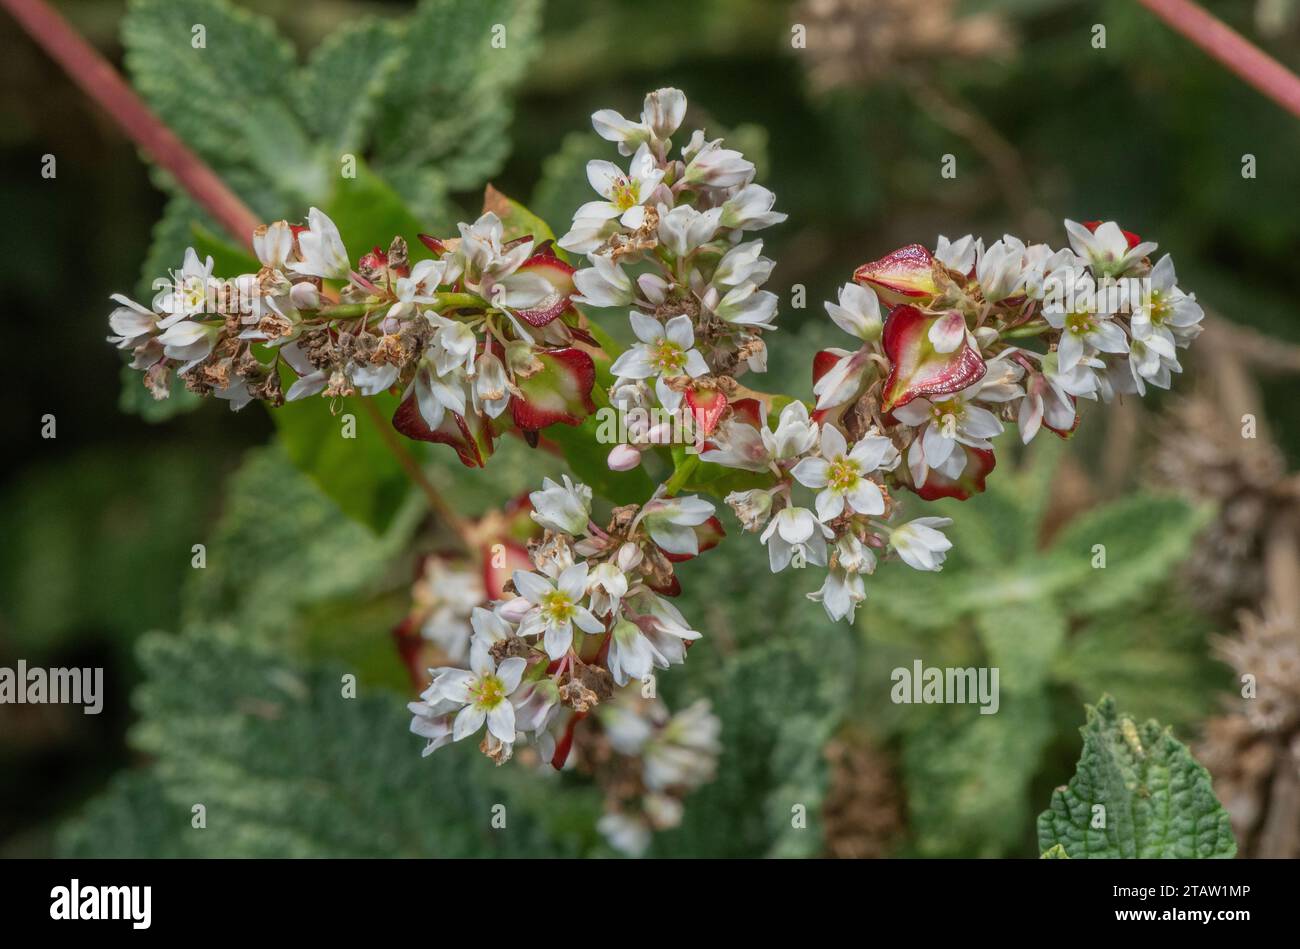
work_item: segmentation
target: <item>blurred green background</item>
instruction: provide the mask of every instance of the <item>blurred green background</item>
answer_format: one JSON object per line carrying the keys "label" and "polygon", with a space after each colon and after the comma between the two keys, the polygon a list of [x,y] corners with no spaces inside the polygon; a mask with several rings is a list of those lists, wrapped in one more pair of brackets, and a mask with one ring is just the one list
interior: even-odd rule
{"label": "blurred green background", "polygon": [[[377,139],[364,156],[402,192],[428,230],[445,230],[476,209],[483,179],[528,203],[560,232],[587,191],[582,162],[615,155],[590,132],[589,113],[607,106],[634,115],[646,90],[674,84],[691,98],[689,125],[725,135],[752,158],[790,220],[762,235],[777,266],[770,289],[807,288],[807,309],[783,307],[765,389],[807,395],[811,353],[836,342],[820,306],[860,263],[911,242],[971,233],[1064,244],[1061,219],[1116,219],[1175,256],[1181,283],[1221,318],[1300,345],[1293,286],[1300,235],[1300,124],[1129,1],[979,0],[917,4],[903,0],[663,0],[547,0],[533,57],[510,90],[476,90],[465,108],[500,108],[474,146],[489,157],[432,185]],[[151,246],[172,250],[160,221],[167,201],[135,149],[30,40],[6,22],[0,55],[2,244],[8,335],[0,544],[0,664],[105,665],[110,697],[149,681],[133,708],[114,700],[98,718],[57,706],[0,707],[0,855],[70,852],[182,852],[140,816],[175,806],[189,761],[180,749],[221,709],[223,683],[200,663],[257,676],[281,662],[335,661],[402,688],[387,630],[402,613],[410,537],[357,536],[276,454],[248,454],[272,438],[272,424],[258,405],[236,415],[219,403],[159,421],[142,418],[106,336],[109,293],[135,289]],[[1061,625],[1061,649],[1038,658],[1044,689],[1007,706],[1005,734],[963,734],[962,723],[902,723],[883,697],[893,665],[978,655],[980,616],[955,604],[941,620],[910,629],[904,605],[936,587],[907,588],[915,575],[879,577],[880,608],[855,631],[828,627],[797,576],[770,582],[735,614],[697,592],[764,574],[762,550],[739,537],[684,570],[685,610],[707,632],[680,693],[714,697],[729,745],[719,780],[687,802],[687,823],[655,844],[664,853],[1033,854],[1032,818],[1073,768],[1082,703],[1109,689],[1137,715],[1157,715],[1191,739],[1232,678],[1209,654],[1208,634],[1229,631],[1231,614],[1185,606],[1177,569],[1204,517],[1185,505],[1147,525],[1163,544],[1138,588],[1096,605],[1053,607],[1024,633]],[[1017,487],[971,504],[970,559],[944,572],[948,592],[1035,553],[1078,510],[1119,503],[1111,521],[1140,521],[1153,506],[1138,494],[1166,395],[1126,412],[1088,412],[1080,438],[1018,460],[1009,445],[994,479]],[[603,853],[590,827],[600,802],[576,779],[567,793],[457,757],[431,771],[392,700],[375,698],[373,767],[407,790],[436,778],[445,814],[509,793],[540,814],[515,852]],[[220,775],[234,803],[245,786],[312,803],[308,772],[346,723],[310,718],[298,737],[241,735]],[[257,573],[297,559],[327,533],[346,571],[270,619],[221,598]],[[322,39],[361,17],[403,18],[415,3],[244,1],[237,5],[268,17],[304,60]],[[347,819],[386,821],[373,837],[395,852],[491,853],[498,844],[411,834],[438,817],[425,798],[401,799],[391,815],[368,797]],[[1223,0],[1206,5],[1294,69],[1300,67],[1300,15],[1284,0]],[[438,465],[437,475],[466,505],[489,509],[526,485],[518,460],[499,459],[485,474]],[[1300,456],[1300,406],[1292,374],[1259,379],[1268,428],[1292,468]],[[59,2],[57,8],[119,66],[123,3]],[[253,178],[231,145],[227,178],[261,214],[301,216],[306,208]],[[268,836],[271,817],[221,852],[309,852],[317,834]],[[244,573],[195,579],[190,546],[201,541],[242,561]],[[245,644],[272,651],[264,663],[193,637],[202,624],[235,625]],[[814,842],[785,840],[791,794],[819,811]],[[268,125],[264,142],[293,183],[298,152]],[[329,837],[319,852],[364,852],[364,826]],[[70,831],[58,830],[119,773],[129,774]],[[968,763],[1017,760],[1013,788]],[[191,627],[189,648],[163,637],[136,651],[141,633]],[[278,506],[315,519],[298,539]],[[44,155],[57,156],[57,178],[40,177]],[[43,415],[57,418],[57,439],[41,438]],[[956,155],[957,178],[939,176],[946,154]],[[807,48],[791,48],[796,24],[807,28]],[[830,664],[848,672],[831,682],[817,671]],[[1242,177],[1244,155],[1255,156],[1256,177]],[[1094,25],[1105,25],[1105,48],[1094,48]],[[317,755],[286,749],[316,742]]]}

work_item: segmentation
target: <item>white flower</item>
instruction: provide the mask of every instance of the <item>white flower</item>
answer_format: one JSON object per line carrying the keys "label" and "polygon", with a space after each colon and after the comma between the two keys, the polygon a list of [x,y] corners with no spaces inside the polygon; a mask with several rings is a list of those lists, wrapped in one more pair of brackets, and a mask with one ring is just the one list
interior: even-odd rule
{"label": "white flower", "polygon": [[254,232],[253,241],[255,253],[261,263],[266,267],[278,270],[284,270],[293,251],[294,239],[292,229],[287,221],[281,220],[268,225],[258,227]]}
{"label": "white flower", "polygon": [[703,301],[719,319],[734,325],[774,329],[773,323],[778,303],[777,296],[769,291],[761,290],[753,283],[744,283],[730,290],[715,303],[716,289],[710,288]]}
{"label": "white flower", "polygon": [[823,523],[839,516],[847,505],[856,514],[879,515],[884,513],[884,497],[879,485],[864,476],[881,468],[891,469],[898,463],[899,455],[891,440],[877,434],[868,434],[858,441],[850,453],[842,433],[832,425],[823,425],[821,429],[821,457],[805,457],[792,470],[793,477],[806,487],[821,490],[816,499],[817,516]]}
{"label": "white flower", "polygon": [[634,296],[631,280],[619,264],[607,255],[592,255],[592,267],[579,270],[572,276],[579,295],[573,297],[574,301],[597,307],[625,306],[633,302]]}
{"label": "white flower", "polygon": [[459,741],[477,732],[485,722],[491,735],[506,745],[515,741],[515,708],[509,699],[518,687],[527,664],[523,657],[509,657],[497,666],[487,645],[476,642],[471,651],[470,671],[453,670],[443,674],[435,683],[438,696],[463,707],[454,719],[453,740]]}
{"label": "white flower", "polygon": [[213,260],[210,256],[201,262],[193,248],[187,248],[181,269],[172,273],[170,282],[165,285],[153,301],[155,309],[168,315],[159,321],[159,328],[166,329],[186,318],[203,312],[207,305],[209,285],[212,281]]}
{"label": "white flower", "polygon": [[836,541],[826,581],[817,592],[806,594],[810,600],[821,602],[829,617],[835,621],[846,619],[852,623],[858,605],[865,600],[866,592],[862,575],[874,572],[877,560],[873,551],[852,534],[845,534]]}
{"label": "white flower", "polygon": [[925,484],[930,470],[937,470],[949,477],[956,478],[965,469],[966,454],[956,449],[959,444],[979,449],[991,449],[990,439],[1004,430],[1002,424],[992,412],[975,404],[972,400],[980,393],[980,382],[942,401],[934,402],[922,397],[896,409],[893,414],[901,423],[920,428],[908,447],[907,460],[914,484],[919,488]]}
{"label": "white flower", "polygon": [[676,132],[684,118],[687,106],[686,96],[681,90],[670,87],[664,87],[648,94],[643,104],[641,119],[656,139],[667,140]]}
{"label": "white flower", "polygon": [[775,264],[771,259],[762,256],[763,243],[760,239],[737,245],[727,251],[718,263],[710,280],[711,286],[719,288],[722,292],[746,283],[760,285],[768,279]]}
{"label": "white flower", "polygon": [[962,274],[969,274],[982,250],[982,243],[969,234],[952,242],[943,234],[938,237],[933,257],[950,269]]}
{"label": "white flower", "polygon": [[504,364],[498,356],[489,350],[485,350],[475,362],[475,376],[472,394],[475,407],[493,418],[499,417],[508,405],[511,397],[508,380]]}
{"label": "white flower", "polygon": [[921,517],[893,529],[890,535],[889,543],[905,563],[915,569],[927,571],[939,571],[952,544],[939,529],[952,524],[951,518],[937,517]]}
{"label": "white flower", "polygon": [[519,632],[520,637],[543,634],[545,651],[552,660],[561,659],[571,649],[574,623],[586,633],[604,632],[604,625],[581,603],[586,594],[588,571],[588,563],[582,562],[569,567],[562,572],[555,583],[539,574],[515,570],[513,577],[516,590],[534,606],[521,621]]}
{"label": "white flower", "polygon": [[[553,293],[552,284],[539,274],[515,272],[533,253],[534,242],[530,240],[512,242],[508,247],[503,244],[504,226],[495,213],[487,211],[472,225],[462,222],[458,226],[462,238],[455,254],[442,260],[445,268],[439,278],[442,283],[451,283],[461,277],[467,288],[478,294],[494,306],[507,312],[539,305]],[[529,335],[516,321],[515,326],[526,339]]]}
{"label": "white flower", "polygon": [[694,556],[699,553],[698,538],[693,528],[704,523],[714,514],[713,503],[696,496],[673,497],[655,497],[646,503],[637,519],[645,527],[651,538],[661,549],[670,554]]}
{"label": "white flower", "polygon": [[645,636],[639,626],[625,618],[620,618],[612,629],[608,654],[608,668],[617,686],[624,686],[630,679],[645,680],[657,663],[662,669],[668,666],[667,660],[657,652],[650,640]]}
{"label": "white flower", "polygon": [[515,706],[516,727],[519,731],[540,732],[548,726],[560,709],[558,687],[552,678],[546,677],[525,684],[512,695],[512,701]]}
{"label": "white flower", "polygon": [[466,408],[465,382],[463,372],[453,371],[446,373],[437,373],[426,358],[419,368],[413,381],[403,398],[413,390],[421,417],[430,429],[437,430],[442,424],[447,410],[463,416]]}
{"label": "white flower", "polygon": [[733,468],[752,471],[767,471],[772,461],[763,433],[757,428],[730,415],[723,420],[711,439],[712,447],[700,453],[701,460]]}
{"label": "white flower", "polygon": [[775,432],[769,431],[765,425],[762,434],[762,440],[770,456],[776,461],[787,460],[807,453],[817,441],[818,433],[818,424],[810,421],[807,408],[801,401],[794,401],[782,409]]}
{"label": "white flower", "polygon": [[298,243],[301,257],[300,261],[289,264],[289,268],[300,274],[330,279],[347,279],[351,270],[351,260],[337,228],[333,221],[319,209],[312,207],[309,211],[307,229],[298,233]]}
{"label": "white flower", "polygon": [[1123,276],[1139,261],[1157,248],[1155,242],[1141,242],[1130,248],[1124,231],[1114,222],[1105,222],[1096,227],[1095,231],[1089,230],[1086,226],[1068,219],[1064,222],[1073,249],[1079,256],[1088,260],[1095,272],[1103,276]]}
{"label": "white flower", "polygon": [[719,188],[729,188],[749,184],[755,173],[754,165],[738,151],[720,147],[722,139],[703,144],[691,157],[684,173],[684,180],[690,184]]}
{"label": "white flower", "polygon": [[122,294],[115,294],[110,298],[120,304],[109,316],[110,329],[117,335],[108,337],[108,341],[118,344],[119,349],[131,348],[138,345],[157,331],[159,323],[158,315]]}
{"label": "white flower", "polygon": [[592,612],[599,616],[606,616],[618,610],[621,599],[628,593],[629,585],[627,577],[617,564],[605,561],[589,572],[588,587]]}
{"label": "white flower", "polygon": [[1114,312],[1114,305],[1109,292],[1099,292],[1091,275],[1084,272],[1079,274],[1072,286],[1065,286],[1063,297],[1045,302],[1042,313],[1049,325],[1062,331],[1057,350],[1061,371],[1068,372],[1087,356],[1097,352],[1122,354],[1128,351],[1127,338],[1122,328],[1110,318]]}
{"label": "white flower", "polygon": [[600,817],[597,823],[597,829],[612,848],[627,856],[634,857],[641,857],[648,848],[652,838],[652,831],[644,817],[627,815],[622,813],[607,813]]}
{"label": "white flower", "polygon": [[742,188],[722,205],[721,225],[730,228],[753,230],[761,229],[785,221],[789,215],[771,210],[775,202],[775,194],[761,185],[751,183]]}
{"label": "white flower", "polygon": [[543,479],[543,489],[529,494],[529,499],[533,508],[530,517],[542,527],[576,536],[585,536],[590,518],[592,491],[587,485],[573,482],[568,475],[563,475],[563,485],[548,478]]}
{"label": "white flower", "polygon": [[702,212],[689,205],[681,205],[670,210],[661,205],[657,232],[660,243],[676,256],[680,258],[713,239],[719,226],[722,208],[713,208]]}
{"label": "white flower", "polygon": [[596,214],[584,216],[579,212],[575,216],[568,232],[557,240],[557,246],[572,253],[583,255],[591,255],[612,236],[619,232],[618,220]]}
{"label": "white flower", "polygon": [[177,360],[186,364],[182,372],[208,356],[211,352],[222,327],[215,325],[209,325],[199,322],[186,320],[172,325],[157,337],[157,341],[163,346],[164,353],[168,358]]}
{"label": "white flower", "polygon": [[702,355],[694,348],[694,331],[691,318],[684,314],[676,316],[664,324],[651,316],[634,311],[630,316],[633,331],[641,342],[622,353],[609,369],[616,376],[633,379],[656,378],[656,391],[663,406],[671,411],[680,405],[682,394],[673,390],[663,383],[663,379],[685,375],[695,378],[708,373],[708,367]]}
{"label": "white flower", "polygon": [[1172,382],[1172,372],[1181,372],[1181,367],[1176,357],[1176,349],[1174,343],[1164,335],[1153,334],[1145,339],[1134,339],[1129,354],[1129,366],[1133,381],[1133,387],[1139,396],[1145,395],[1145,384],[1149,382],[1159,388],[1168,389]]}
{"label": "white flower", "polygon": [[1044,423],[1054,430],[1068,432],[1073,429],[1076,417],[1076,408],[1072,397],[1043,372],[1030,372],[1026,378],[1025,395],[1019,406],[1017,422],[1023,444],[1028,444],[1036,435]]}
{"label": "white flower", "polygon": [[395,291],[398,301],[388,310],[387,319],[404,319],[414,312],[416,304],[426,304],[436,302],[433,294],[437,292],[438,286],[445,282],[445,275],[448,266],[445,260],[426,259],[418,262],[412,266],[408,276],[397,278]]}
{"label": "white flower", "polygon": [[592,115],[592,123],[596,133],[606,140],[617,143],[620,154],[627,156],[652,138],[665,143],[680,126],[685,114],[687,103],[684,93],[674,88],[663,88],[646,95],[639,122],[633,122],[611,108],[600,110]]}
{"label": "white flower", "polygon": [[452,569],[439,557],[429,557],[425,564],[422,575],[412,591],[416,604],[427,613],[420,630],[422,637],[437,644],[450,660],[457,663],[463,662],[469,655],[474,611],[485,598],[482,581],[476,572]]}
{"label": "white flower", "polygon": [[711,703],[706,699],[700,699],[674,715],[661,729],[648,740],[643,751],[643,778],[648,788],[658,791],[680,786],[694,788],[712,779],[720,750],[721,721],[711,712]]}
{"label": "white flower", "polygon": [[1010,235],[1006,235],[1001,239],[979,253],[976,265],[976,278],[986,301],[992,303],[1000,301],[1022,289],[1024,280],[1023,263],[1025,248],[1023,243]]}
{"label": "white flower", "polygon": [[849,283],[842,286],[838,293],[839,304],[825,302],[824,307],[834,323],[845,332],[866,342],[870,342],[880,337],[883,325],[878,299],[873,290],[855,283]]}
{"label": "white flower", "polygon": [[743,492],[732,492],[723,499],[732,509],[740,521],[744,530],[751,532],[759,530],[767,521],[773,505],[775,490],[751,489]]}
{"label": "white flower", "polygon": [[1186,294],[1176,286],[1176,275],[1170,255],[1165,255],[1155,264],[1150,275],[1151,291],[1149,298],[1140,302],[1134,309],[1130,325],[1134,338],[1145,341],[1154,336],[1163,337],[1176,346],[1185,347],[1201,332],[1201,324],[1204,314],[1194,295]]}
{"label": "white flower", "polygon": [[460,368],[467,374],[472,371],[478,340],[476,333],[468,325],[429,310],[424,317],[437,331],[426,353],[426,359],[430,359],[439,375],[445,375]]}
{"label": "white flower", "polygon": [[861,575],[833,567],[828,572],[822,587],[817,591],[806,594],[808,599],[822,604],[828,616],[834,621],[845,619],[852,623],[859,603],[864,602],[866,595],[865,584]]}
{"label": "white flower", "polygon": [[786,507],[773,517],[760,537],[761,541],[768,545],[770,568],[773,573],[780,572],[798,556],[797,567],[809,562],[822,566],[826,564],[827,540],[835,535],[810,511],[799,507]]}
{"label": "white flower", "polygon": [[643,143],[633,156],[627,173],[611,162],[602,160],[590,160],[587,165],[588,182],[601,196],[602,200],[589,202],[581,206],[575,214],[575,219],[618,219],[621,226],[632,229],[640,228],[645,220],[645,206],[654,196],[664,174],[663,169],[659,168],[647,145]]}

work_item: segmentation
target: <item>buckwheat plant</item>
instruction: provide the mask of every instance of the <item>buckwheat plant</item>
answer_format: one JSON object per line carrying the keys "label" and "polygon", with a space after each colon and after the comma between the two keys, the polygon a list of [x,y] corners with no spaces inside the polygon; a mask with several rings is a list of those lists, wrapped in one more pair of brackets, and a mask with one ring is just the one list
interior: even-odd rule
{"label": "buckwheat plant", "polygon": [[[650,829],[675,824],[682,794],[712,773],[719,725],[705,703],[673,717],[652,690],[656,673],[681,663],[701,633],[671,602],[681,589],[674,565],[716,545],[725,533],[706,494],[725,499],[745,531],[760,534],[774,572],[814,565],[826,572],[812,598],[834,619],[852,621],[878,563],[895,557],[916,570],[938,571],[951,547],[945,517],[905,515],[902,491],[926,501],[977,494],[995,465],[993,439],[1013,422],[1026,443],[1044,429],[1068,438],[1079,422],[1078,402],[1167,387],[1203,316],[1193,296],[1180,290],[1168,255],[1152,264],[1154,246],[1110,222],[1065,223],[1069,247],[940,236],[932,249],[915,243],[861,266],[824,309],[853,344],[816,355],[810,401],[746,388],[740,377],[764,371],[779,298],[763,287],[775,266],[750,233],[784,221],[750,161],[699,130],[681,134],[688,102],[678,89],[648,94],[636,120],[606,109],[592,115],[596,132],[616,146],[621,161],[591,160],[586,173],[595,194],[554,244],[538,219],[490,188],[484,214],[453,237],[402,236],[355,259],[330,217],[313,207],[304,224],[275,221],[253,235],[260,270],[222,281],[192,249],[147,307],[117,295],[110,340],[129,353],[155,398],[167,397],[173,372],[193,391],[244,404],[398,393],[392,427],[412,439],[450,445],[469,468],[486,465],[496,440],[511,433],[560,451],[548,427],[581,425],[597,406],[653,420],[624,426],[619,444],[594,446],[613,478],[638,467],[664,479],[641,503],[610,506],[566,475],[472,526],[469,554],[425,561],[399,642],[429,645],[442,663],[410,711],[428,752],[475,735],[486,755],[503,763],[523,741],[558,770],[568,764],[584,718],[626,759],[601,828],[624,851],[643,850]],[[627,316],[635,343],[623,350],[577,307]]]}

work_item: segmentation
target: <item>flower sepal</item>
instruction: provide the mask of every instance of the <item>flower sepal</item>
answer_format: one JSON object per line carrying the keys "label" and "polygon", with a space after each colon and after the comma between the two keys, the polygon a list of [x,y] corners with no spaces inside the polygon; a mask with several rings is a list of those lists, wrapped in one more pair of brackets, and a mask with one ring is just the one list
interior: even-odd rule
{"label": "flower sepal", "polygon": [[939,352],[931,339],[930,329],[947,315],[927,314],[912,306],[903,305],[894,308],[886,321],[883,334],[883,347],[891,365],[884,389],[882,407],[887,412],[907,404],[915,398],[951,395],[973,384],[985,375],[986,368],[982,356],[971,344],[969,336],[950,352]]}

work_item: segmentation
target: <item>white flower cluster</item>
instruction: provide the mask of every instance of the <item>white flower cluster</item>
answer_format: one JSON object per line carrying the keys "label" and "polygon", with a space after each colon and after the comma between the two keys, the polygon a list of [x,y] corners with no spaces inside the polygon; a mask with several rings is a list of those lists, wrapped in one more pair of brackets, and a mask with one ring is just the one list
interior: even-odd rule
{"label": "white flower cluster", "polygon": [[[850,620],[865,596],[864,575],[874,572],[878,551],[892,551],[916,570],[940,570],[951,544],[942,533],[947,518],[924,517],[891,527],[898,506],[888,489],[904,487],[926,500],[968,497],[980,491],[995,462],[993,439],[1013,420],[1027,443],[1044,427],[1066,437],[1076,428],[1078,398],[1110,400],[1116,393],[1144,393],[1147,384],[1168,388],[1172,373],[1182,371],[1175,353],[1198,335],[1203,314],[1194,297],[1179,290],[1168,255],[1152,266],[1147,255],[1156,248],[1113,224],[1065,222],[1072,247],[1057,251],[1008,236],[988,246],[969,235],[953,242],[940,236],[934,252],[915,244],[861,267],[826,310],[832,321],[860,344],[856,350],[830,349],[820,354],[814,368],[814,412],[798,401],[785,405],[773,431],[761,407],[742,412],[733,404],[700,459],[773,477],[772,485],[734,493],[726,498],[748,531],[762,531],[773,571],[810,564],[828,567],[828,578],[815,594],[832,618]],[[796,484],[817,491],[812,508],[795,503]],[[1021,340],[1041,340],[1040,350]]]}
{"label": "white flower cluster", "polygon": [[607,811],[596,826],[612,847],[629,856],[641,856],[649,846],[652,833],[680,825],[683,813],[683,797],[713,778],[721,748],[719,741],[721,723],[705,698],[674,714],[659,699],[643,699],[636,690],[628,689],[598,710],[598,719],[612,751],[625,758],[636,759],[639,765],[630,776],[624,768],[607,790]]}
{"label": "white flower cluster", "polygon": [[[202,262],[192,248],[148,309],[118,294],[119,307],[110,315],[111,342],[133,353],[132,366],[145,372],[146,384],[157,399],[169,395],[170,373],[176,369],[191,390],[227,399],[236,410],[257,397],[277,404],[317,395],[375,395],[400,384],[429,430],[438,430],[449,415],[496,420],[520,391],[515,380],[538,371],[537,352],[573,341],[568,325],[557,317],[570,310],[571,269],[529,237],[506,241],[501,220],[490,211],[471,224],[459,224],[459,238],[444,242],[420,236],[435,257],[410,263],[406,241],[398,236],[387,252],[376,249],[354,265],[336,225],[324,212],[312,207],[305,228],[280,221],[258,229],[253,243],[262,268],[226,281],[214,277],[211,257]],[[282,394],[279,365],[289,366],[296,378]]]}
{"label": "white flower cluster", "polygon": [[[938,529],[951,522],[943,518],[922,518],[895,527],[886,523],[894,507],[883,484],[885,475],[899,465],[900,455],[892,440],[872,428],[850,447],[843,433],[833,425],[812,420],[804,403],[795,401],[783,408],[774,431],[763,418],[758,426],[734,416],[723,427],[716,446],[701,455],[702,460],[755,471],[770,471],[777,481],[772,488],[756,488],[730,494],[726,499],[747,532],[762,530],[761,539],[768,547],[771,572],[812,564],[829,568],[825,583],[810,598],[821,602],[831,618],[852,620],[858,604],[866,597],[863,576],[875,572],[878,550],[893,549],[908,565],[921,570],[940,570],[950,543]],[[796,484],[815,491],[812,509],[795,503]]]}
{"label": "white flower cluster", "polygon": [[482,750],[500,762],[508,758],[517,739],[528,735],[550,759],[557,739],[552,729],[564,708],[584,713],[610,697],[614,687],[647,680],[653,671],[684,662],[687,644],[700,636],[663,594],[675,584],[669,555],[689,558],[700,551],[697,531],[713,517],[713,504],[695,497],[668,498],[657,495],[638,509],[618,509],[607,530],[590,521],[591,490],[566,478],[560,484],[547,479],[542,490],[531,493],[532,519],[545,529],[544,537],[529,548],[535,571],[515,570],[512,581],[513,595],[484,607],[473,607],[470,618],[469,669],[447,667],[430,670],[433,682],[411,706],[413,731],[429,739],[426,752],[477,733],[486,722],[488,734]]}
{"label": "white flower cluster", "polygon": [[[595,307],[629,307],[637,343],[619,356],[610,368],[617,379],[611,391],[614,404],[625,411],[649,407],[653,401],[669,412],[680,412],[684,396],[703,399],[718,389],[725,395],[744,371],[766,371],[766,348],[761,332],[775,328],[777,296],[763,289],[774,263],[762,255],[762,240],[746,240],[745,233],[784,221],[786,215],[773,211],[774,194],[754,181],[755,167],[741,154],[695,130],[674,158],[671,137],[679,131],[688,106],[683,92],[667,87],[648,94],[638,122],[608,109],[592,116],[595,130],[631,159],[627,169],[608,161],[592,160],[586,168],[589,181],[600,197],[579,207],[569,232],[557,242],[561,248],[586,256],[591,265],[574,274],[578,302]],[[610,466],[622,471],[639,463],[639,449],[654,439],[615,448]]]}

